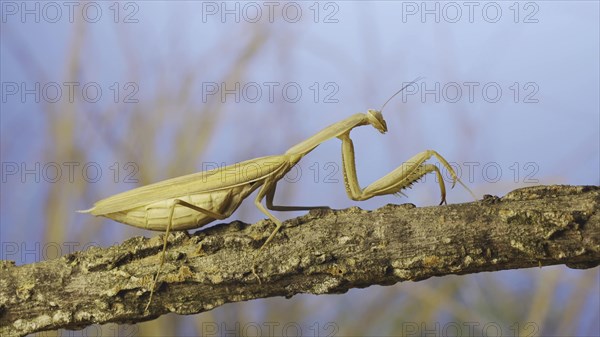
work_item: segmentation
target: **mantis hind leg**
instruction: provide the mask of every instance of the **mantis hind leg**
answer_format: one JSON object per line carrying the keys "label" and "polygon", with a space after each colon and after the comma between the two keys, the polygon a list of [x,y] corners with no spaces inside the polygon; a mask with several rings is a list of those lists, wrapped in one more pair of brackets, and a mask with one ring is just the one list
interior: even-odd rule
{"label": "mantis hind leg", "polygon": [[[276,182],[267,180],[260,190],[255,200],[256,207],[270,219],[276,226],[267,239],[255,254],[252,266],[252,273],[258,280],[260,284],[261,281],[255,270],[256,264],[256,260],[264,248],[275,236],[282,226],[282,222],[267,209],[281,211],[288,211],[307,210],[319,208],[324,208],[321,206],[279,206],[273,205],[273,201],[276,188]],[[266,196],[266,208],[261,203]]]}
{"label": "mantis hind leg", "polygon": [[[266,209],[282,210],[280,209],[287,207],[292,208],[292,206],[273,206],[272,202],[274,197],[276,182],[266,182],[260,190],[255,200],[255,204],[258,209],[263,213],[272,221],[275,223],[276,227],[267,239],[260,248],[258,252],[262,251],[262,250],[272,239],[282,226],[282,222]],[[267,208],[262,205],[262,199],[266,197],[267,199]],[[293,210],[299,210],[298,208]]]}
{"label": "mantis hind leg", "polygon": [[152,301],[154,291],[160,274],[165,261],[165,255],[168,241],[168,237],[172,227],[174,214],[175,210],[175,206],[180,205],[191,209],[207,215],[216,219],[221,220],[227,218],[228,216],[207,210],[189,203],[183,200],[179,199],[175,199],[170,209],[168,223],[164,236],[163,247],[161,255],[160,265],[153,280],[152,287],[151,285],[149,300],[144,310],[147,311]]}
{"label": "mantis hind leg", "polygon": [[438,153],[432,150],[426,150],[414,156],[394,170],[378,180],[363,189],[359,185],[356,172],[354,148],[353,143],[349,136],[349,132],[337,137],[342,140],[342,157],[345,186],[348,196],[353,200],[366,200],[379,195],[402,193],[401,191],[409,187],[425,175],[431,172],[435,172],[438,178],[441,195],[441,204],[445,203],[446,189],[440,170],[437,166],[423,163],[434,156],[449,172],[452,177],[452,187],[458,182],[477,200],[472,191],[459,179],[454,170],[446,160]]}

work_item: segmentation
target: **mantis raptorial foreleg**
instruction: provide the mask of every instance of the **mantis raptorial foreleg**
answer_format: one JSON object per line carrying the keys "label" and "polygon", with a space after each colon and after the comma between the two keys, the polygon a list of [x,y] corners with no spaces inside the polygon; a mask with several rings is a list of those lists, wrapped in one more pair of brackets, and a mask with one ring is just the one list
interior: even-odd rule
{"label": "mantis raptorial foreleg", "polygon": [[442,198],[440,204],[445,203],[446,192],[445,185],[440,171],[437,166],[423,163],[433,156],[448,170],[452,177],[452,188],[457,181],[477,199],[473,193],[457,176],[454,170],[446,160],[435,151],[431,150],[424,151],[416,155],[383,177],[363,189],[359,185],[356,172],[354,147],[348,131],[338,137],[342,142],[342,159],[345,185],[348,197],[354,200],[360,201],[369,199],[375,196],[398,193],[403,189],[409,187],[415,182],[425,175],[431,172],[435,172],[438,179]]}

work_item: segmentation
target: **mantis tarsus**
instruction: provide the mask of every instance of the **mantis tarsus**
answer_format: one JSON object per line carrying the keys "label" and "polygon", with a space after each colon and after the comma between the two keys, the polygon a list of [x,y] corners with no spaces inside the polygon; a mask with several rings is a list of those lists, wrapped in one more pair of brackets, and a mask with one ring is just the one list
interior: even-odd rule
{"label": "mantis tarsus", "polygon": [[[92,208],[81,212],[109,218],[136,227],[158,231],[165,231],[161,261],[153,282],[146,311],[151,303],[154,290],[164,261],[168,235],[171,230],[183,230],[199,228],[217,219],[227,219],[251,193],[259,189],[254,202],[257,208],[276,224],[275,228],[260,248],[256,256],[270,242],[282,226],[282,222],[268,210],[283,211],[293,211],[323,208],[323,206],[281,206],[273,205],[273,201],[277,182],[306,155],[322,143],[335,137],[342,141],[342,157],[345,188],[350,200],[366,200],[375,196],[399,193],[430,172],[436,172],[441,193],[441,204],[445,202],[446,191],[440,170],[437,166],[424,163],[433,156],[450,172],[453,188],[457,181],[474,196],[467,186],[459,180],[454,170],[442,156],[433,150],[426,150],[416,155],[383,177],[363,189],[359,185],[356,172],[354,148],[350,133],[354,128],[369,124],[383,134],[388,130],[381,111],[385,105],[380,110],[370,110],[366,113],[358,113],[327,127],[308,139],[295,145],[282,155],[274,155],[253,159],[229,166],[170,179],[124,192],[96,202]],[[261,202],[265,199],[266,208]],[[414,82],[402,88],[399,92]]]}

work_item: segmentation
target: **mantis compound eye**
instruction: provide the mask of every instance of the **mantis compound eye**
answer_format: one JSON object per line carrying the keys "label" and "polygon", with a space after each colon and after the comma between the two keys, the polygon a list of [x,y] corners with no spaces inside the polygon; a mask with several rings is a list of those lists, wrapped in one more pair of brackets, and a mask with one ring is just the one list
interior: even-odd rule
{"label": "mantis compound eye", "polygon": [[369,122],[369,123],[379,131],[383,133],[387,132],[387,125],[385,120],[384,120],[381,112],[376,110],[369,109],[367,114]]}

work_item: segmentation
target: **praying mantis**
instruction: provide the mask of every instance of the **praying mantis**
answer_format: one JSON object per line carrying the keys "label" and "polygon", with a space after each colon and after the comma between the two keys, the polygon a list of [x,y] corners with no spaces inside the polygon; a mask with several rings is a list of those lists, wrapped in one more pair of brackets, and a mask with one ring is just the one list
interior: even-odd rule
{"label": "praying mantis", "polygon": [[387,194],[399,194],[428,173],[435,172],[441,193],[440,205],[446,202],[446,191],[445,184],[438,166],[424,163],[433,156],[448,170],[452,178],[452,187],[458,182],[477,199],[467,186],[458,178],[454,169],[440,154],[433,150],[427,150],[417,154],[383,177],[364,188],[360,187],[357,177],[354,148],[350,133],[355,128],[369,124],[382,134],[387,132],[387,125],[381,112],[387,103],[396,95],[417,80],[415,80],[398,91],[378,110],[369,109],[366,113],[358,113],[325,128],[313,136],[295,145],[281,155],[272,155],[249,160],[225,167],[191,174],[159,182],[117,194],[96,202],[92,208],[80,212],[109,218],[128,225],[151,230],[165,232],[160,265],[154,278],[145,312],[149,308],[157,281],[164,262],[169,232],[199,228],[214,221],[228,218],[250,194],[259,189],[254,201],[257,208],[269,218],[276,226],[257,252],[257,256],[282,227],[282,222],[269,211],[301,211],[327,207],[321,206],[279,206],[273,204],[277,183],[305,156],[322,143],[335,137],[342,141],[342,158],[345,189],[350,199],[360,201]]}

